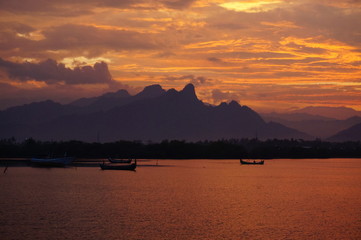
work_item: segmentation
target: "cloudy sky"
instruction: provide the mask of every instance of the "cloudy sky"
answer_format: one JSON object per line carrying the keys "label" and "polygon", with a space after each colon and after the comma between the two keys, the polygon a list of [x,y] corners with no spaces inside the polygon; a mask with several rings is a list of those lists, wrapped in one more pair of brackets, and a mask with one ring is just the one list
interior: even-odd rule
{"label": "cloudy sky", "polygon": [[308,106],[347,106],[361,111],[361,0],[282,0],[244,1],[210,0],[206,1],[188,0],[27,0],[0,0],[0,109],[15,105],[48,99],[66,103],[77,98],[95,96],[106,92],[126,89],[133,95],[148,85],[161,84],[164,89],[174,88],[180,90],[188,83],[194,83],[199,99],[212,104],[234,99],[259,111],[280,111]]}

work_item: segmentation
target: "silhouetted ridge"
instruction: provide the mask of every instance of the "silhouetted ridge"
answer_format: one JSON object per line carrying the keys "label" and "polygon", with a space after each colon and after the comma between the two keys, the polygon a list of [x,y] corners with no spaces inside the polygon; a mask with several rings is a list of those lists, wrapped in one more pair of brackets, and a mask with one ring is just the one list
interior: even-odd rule
{"label": "silhouetted ridge", "polygon": [[229,105],[225,102],[221,102],[217,107],[219,108],[223,108],[228,106]]}
{"label": "silhouetted ridge", "polygon": [[233,100],[229,103],[229,106],[234,108],[239,107],[241,107],[239,103]]}
{"label": "silhouetted ridge", "polygon": [[[253,138],[258,137],[262,139],[273,138],[306,138],[304,134],[278,124],[266,124],[258,114],[246,106],[242,106],[234,100],[229,103],[223,103],[216,107],[205,104],[197,98],[193,84],[188,84],[180,92],[172,88],[166,92],[158,85],[149,86],[135,96],[131,96],[125,91],[120,90],[114,93],[105,94],[99,97],[87,99],[85,106],[59,105],[60,109],[55,111],[37,111],[46,115],[36,114],[36,111],[30,111],[30,116],[24,119],[33,119],[33,123],[22,127],[11,125],[14,116],[8,116],[6,124],[0,125],[0,137],[33,138],[44,140],[71,140],[96,141],[99,137],[101,142],[124,140],[160,141],[167,139],[188,140],[192,141],[207,140]],[[29,110],[29,106],[20,107],[23,113]],[[25,118],[17,116],[17,120]],[[17,124],[24,124],[20,120]],[[54,116],[50,120],[48,116]]]}
{"label": "silhouetted ridge", "polygon": [[240,108],[239,109],[244,107],[246,106],[241,106],[237,101],[233,100],[232,101],[228,103],[224,102],[222,102],[217,106],[215,107],[218,108],[231,108],[236,109]]}
{"label": "silhouetted ridge", "polygon": [[195,88],[193,84],[188,84],[179,92],[185,96],[189,97],[190,98],[194,98],[198,100],[198,99],[195,92]]}
{"label": "silhouetted ridge", "polygon": [[45,100],[47,101],[36,102],[19,106],[13,107],[3,111],[0,111],[0,124],[8,123],[15,124],[30,124],[48,121],[56,118],[62,115],[67,114],[71,114],[75,109],[70,106],[67,108],[62,105],[51,100]]}
{"label": "silhouetted ridge", "polygon": [[151,85],[144,88],[143,91],[142,91],[135,96],[136,97],[139,99],[152,98],[157,97],[165,93],[165,91],[160,85],[156,84],[157,85]]}
{"label": "silhouetted ridge", "polygon": [[110,104],[112,106],[121,99],[125,99],[131,97],[127,90],[122,89],[115,92],[109,92],[97,97],[85,98],[83,98],[76,100],[69,104],[69,105],[81,107],[86,107],[90,106],[94,109],[102,109],[107,108],[106,104]]}
{"label": "silhouetted ridge", "polygon": [[346,141],[361,141],[361,123],[359,123],[349,128],[342,131],[341,131],[328,139],[330,141],[340,141],[338,142]]}
{"label": "silhouetted ridge", "polygon": [[123,98],[132,96],[127,92],[129,91],[122,89],[120,90],[119,90],[115,92],[107,93],[102,95],[100,98],[102,97],[111,98]]}

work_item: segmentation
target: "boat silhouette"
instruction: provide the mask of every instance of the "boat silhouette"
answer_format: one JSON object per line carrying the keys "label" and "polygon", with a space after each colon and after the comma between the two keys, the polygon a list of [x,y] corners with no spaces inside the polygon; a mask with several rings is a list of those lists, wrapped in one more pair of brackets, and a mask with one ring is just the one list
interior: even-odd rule
{"label": "boat silhouette", "polygon": [[129,164],[125,164],[109,163],[104,163],[100,164],[100,168],[103,170],[135,170],[137,166],[137,162],[135,158],[134,163]]}
{"label": "boat silhouette", "polygon": [[264,160],[257,160],[259,161],[253,160],[254,161],[250,160],[244,160],[240,159],[240,163],[243,165],[264,165]]}
{"label": "boat silhouette", "polygon": [[131,163],[132,159],[114,159],[110,157],[108,157],[108,161],[112,163]]}

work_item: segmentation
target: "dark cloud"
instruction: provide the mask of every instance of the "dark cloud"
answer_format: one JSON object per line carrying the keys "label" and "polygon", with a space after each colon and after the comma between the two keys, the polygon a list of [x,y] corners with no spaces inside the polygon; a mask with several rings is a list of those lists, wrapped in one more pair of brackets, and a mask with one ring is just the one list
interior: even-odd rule
{"label": "dark cloud", "polygon": [[22,23],[16,22],[11,22],[7,21],[9,22],[0,22],[1,33],[2,32],[12,32],[24,34],[27,34],[35,30],[36,29],[28,25]]}
{"label": "dark cloud", "polygon": [[85,84],[108,83],[112,82],[112,78],[109,72],[107,64],[103,62],[97,63],[93,66],[89,66],[77,67],[73,69],[67,68],[64,64],[55,62],[57,61],[50,59],[45,61],[37,63],[26,62],[22,63],[16,63],[4,60],[0,58],[0,67],[6,71],[8,75],[11,79],[16,79],[22,81],[33,80],[45,82],[48,84],[53,84],[57,83],[62,82],[66,84]]}
{"label": "dark cloud", "polygon": [[2,11],[6,11],[20,13],[34,13],[44,15],[60,16],[69,17],[92,13],[90,9],[89,10],[89,5],[84,4],[80,5],[81,2],[85,3],[85,1],[71,1],[67,0],[57,1],[39,0],[35,1],[31,0],[13,0],[9,1],[5,0],[0,0],[0,8]]}
{"label": "dark cloud", "polygon": [[302,26],[314,35],[322,35],[326,37],[330,37],[349,44],[361,46],[361,41],[360,35],[361,33],[361,25],[359,24],[361,17],[361,12],[355,9],[354,10],[350,9],[346,12],[345,9],[314,3],[310,3],[301,5],[283,12],[283,16],[289,20],[296,23],[298,26]]}
{"label": "dark cloud", "polygon": [[184,75],[179,77],[169,76],[165,77],[166,80],[170,81],[187,80],[191,83],[195,85],[195,86],[204,85],[213,85],[215,80],[201,76],[188,75]]}
{"label": "dark cloud", "polygon": [[[330,1],[330,5],[325,1],[288,1],[292,4],[282,4],[278,7],[268,11],[254,12],[253,13],[241,12],[219,8],[219,11],[215,12],[207,18],[207,27],[229,32],[237,35],[243,31],[247,37],[251,35],[264,38],[275,41],[286,36],[294,36],[306,38],[311,37],[321,36],[334,39],[357,46],[361,46],[361,25],[359,24],[361,17],[361,11],[359,11],[360,1],[356,0],[342,1],[346,4],[354,4],[354,6],[348,5],[348,8],[341,7],[337,7],[337,4],[342,4],[341,1]],[[279,23],[286,22],[294,24],[289,26]],[[311,52],[317,51],[317,49],[304,49]],[[264,25],[264,23],[271,23],[271,26]]]}
{"label": "dark cloud", "polygon": [[265,63],[267,64],[282,65],[301,64],[300,63],[304,64],[308,64],[316,62],[325,60],[324,58],[320,58],[314,57],[316,58],[310,57],[305,57],[307,58],[299,59],[290,59],[286,58],[280,59],[259,59],[252,61],[254,62]]}
{"label": "dark cloud", "polygon": [[114,50],[123,50],[146,49],[152,49],[156,48],[156,43],[152,40],[151,35],[139,33],[134,31],[105,29],[102,29],[91,26],[77,25],[72,25],[68,24],[51,28],[43,32],[45,39],[39,42],[39,45],[45,49],[50,49],[54,50],[63,49],[90,48],[92,47],[100,49],[98,48],[104,48]]}
{"label": "dark cloud", "polygon": [[34,28],[28,25],[23,24],[15,22],[0,22],[0,42],[1,42],[0,46],[0,50],[5,51],[9,51],[15,49],[25,48],[31,44],[31,41],[23,37],[20,37],[19,34],[21,34],[25,36],[29,36],[29,34],[35,30]]}
{"label": "dark cloud", "polygon": [[166,8],[179,9],[183,9],[189,7],[195,0],[122,0],[79,0],[75,1],[71,0],[54,1],[44,0],[10,0],[12,1],[4,0],[0,0],[0,9],[4,11],[23,13],[36,13],[46,15],[55,15],[67,17],[68,16],[77,16],[92,13],[95,8],[103,7],[108,8],[128,9],[133,8],[155,8],[159,6],[159,4]]}
{"label": "dark cloud", "polygon": [[183,9],[191,6],[193,2],[197,1],[195,0],[162,0],[158,2],[160,2],[165,6],[169,8],[178,9]]}
{"label": "dark cloud", "polygon": [[309,47],[302,45],[294,43],[290,43],[285,46],[292,48],[292,50],[299,52],[305,53],[320,54],[326,53],[327,51],[326,49],[313,47]]}
{"label": "dark cloud", "polygon": [[[212,90],[212,98],[215,104],[224,101],[228,102],[232,100],[236,100],[240,101],[240,99],[245,102],[261,101],[270,103],[279,101],[305,103],[329,101],[336,103],[339,101],[348,101],[353,99],[357,96],[359,96],[359,91],[357,90],[357,86],[347,86],[343,87],[330,85],[324,85],[315,87],[315,85],[301,84],[296,85],[294,84],[289,85],[287,84],[282,85],[276,84],[243,84],[241,89],[238,89],[233,92],[216,89]],[[323,81],[321,78],[319,82]]]}
{"label": "dark cloud", "polygon": [[[16,55],[21,56],[37,58],[42,58],[51,56],[51,52],[59,50],[66,50],[68,55],[80,55],[88,57],[92,57],[101,55],[106,52],[111,51],[134,50],[145,50],[160,49],[162,44],[161,41],[156,40],[154,34],[140,33],[134,31],[111,29],[104,29],[91,26],[67,24],[48,28],[37,34],[41,34],[42,38],[37,40],[29,38],[29,34],[33,29],[29,26],[18,24],[6,25],[7,28],[0,28],[0,35],[1,41],[0,48],[3,52],[3,57],[6,55],[12,56]],[[24,36],[19,36],[20,32]],[[10,52],[5,55],[4,52]]]}
{"label": "dark cloud", "polygon": [[237,57],[237,58],[244,59],[264,58],[268,59],[277,58],[275,59],[284,58],[290,58],[295,57],[295,55],[290,53],[286,53],[270,52],[249,52],[243,51],[245,52],[241,52],[237,51],[239,52],[234,52],[230,54],[233,55]]}
{"label": "dark cloud", "polygon": [[212,98],[214,103],[217,103],[225,101],[228,102],[234,100],[238,102],[239,102],[240,97],[238,93],[234,93],[226,91],[222,91],[218,89],[214,89],[213,91],[212,89]]}
{"label": "dark cloud", "polygon": [[218,64],[225,64],[227,63],[222,60],[222,59],[215,57],[211,57],[207,58],[208,61]]}

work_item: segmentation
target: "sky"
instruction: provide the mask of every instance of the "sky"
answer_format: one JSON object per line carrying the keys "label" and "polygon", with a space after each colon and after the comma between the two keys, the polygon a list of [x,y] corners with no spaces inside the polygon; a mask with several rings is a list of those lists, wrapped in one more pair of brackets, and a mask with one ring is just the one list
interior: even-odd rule
{"label": "sky", "polygon": [[166,90],[172,88],[180,90],[188,83],[194,83],[198,99],[214,105],[235,100],[256,110],[266,112],[276,111],[280,112],[310,106],[347,106],[361,111],[361,0],[286,0],[242,1],[210,0],[206,1],[188,0],[27,0],[0,0],[0,109],[31,102],[49,99],[65,104],[82,97],[90,97],[125,89],[134,95],[146,86],[159,84]]}

